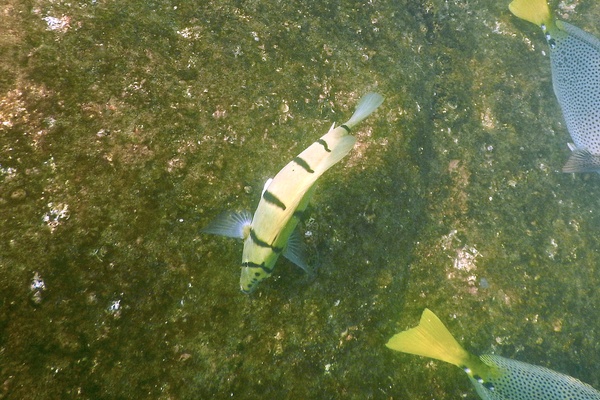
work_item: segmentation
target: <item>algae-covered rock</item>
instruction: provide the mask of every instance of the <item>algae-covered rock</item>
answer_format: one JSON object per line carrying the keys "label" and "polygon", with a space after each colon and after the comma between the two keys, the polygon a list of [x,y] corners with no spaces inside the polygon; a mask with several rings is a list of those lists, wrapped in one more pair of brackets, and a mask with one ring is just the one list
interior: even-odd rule
{"label": "algae-covered rock", "polygon": [[[0,398],[238,398],[477,399],[461,372],[424,359],[393,353],[383,346],[392,334],[413,325],[425,306],[435,311],[470,352],[495,354],[554,369],[599,387],[597,369],[597,235],[600,186],[597,175],[570,175],[559,172],[569,151],[564,145],[569,136],[553,95],[545,40],[537,28],[512,16],[503,2],[483,1],[186,2],[150,1],[21,2],[10,0],[0,16],[0,239]],[[301,226],[316,276],[312,279],[286,261],[279,261],[273,275],[249,297],[238,290],[241,243],[199,233],[221,211],[255,209],[264,183],[331,126],[348,120],[360,96],[373,90],[387,99],[377,112],[356,129],[357,144],[348,157],[322,177]],[[560,16],[593,33],[600,8],[589,0],[559,8]]]}

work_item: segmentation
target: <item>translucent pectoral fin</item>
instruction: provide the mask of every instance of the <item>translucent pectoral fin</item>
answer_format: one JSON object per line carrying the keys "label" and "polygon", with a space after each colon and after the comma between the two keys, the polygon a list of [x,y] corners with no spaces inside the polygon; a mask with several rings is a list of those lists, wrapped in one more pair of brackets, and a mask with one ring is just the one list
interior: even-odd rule
{"label": "translucent pectoral fin", "polygon": [[567,162],[563,168],[563,172],[570,173],[595,172],[600,172],[600,155],[592,154],[589,150],[580,148],[571,148],[572,152]]}
{"label": "translucent pectoral fin", "polygon": [[251,223],[252,223],[252,216],[250,212],[246,211],[240,212],[223,212],[217,217],[207,226],[201,230],[201,232],[235,238],[244,239],[248,236]]}
{"label": "translucent pectoral fin", "polygon": [[282,255],[296,265],[303,269],[307,274],[313,274],[314,272],[306,263],[305,251],[305,247],[298,229],[296,229],[292,233]]}

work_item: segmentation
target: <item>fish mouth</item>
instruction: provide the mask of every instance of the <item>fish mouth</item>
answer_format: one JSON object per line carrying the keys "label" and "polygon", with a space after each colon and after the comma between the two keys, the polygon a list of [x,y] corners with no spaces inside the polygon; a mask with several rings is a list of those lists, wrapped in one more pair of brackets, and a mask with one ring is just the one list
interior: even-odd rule
{"label": "fish mouth", "polygon": [[254,292],[255,289],[256,288],[251,286],[247,288],[245,288],[242,286],[240,286],[240,289],[243,293],[248,295]]}

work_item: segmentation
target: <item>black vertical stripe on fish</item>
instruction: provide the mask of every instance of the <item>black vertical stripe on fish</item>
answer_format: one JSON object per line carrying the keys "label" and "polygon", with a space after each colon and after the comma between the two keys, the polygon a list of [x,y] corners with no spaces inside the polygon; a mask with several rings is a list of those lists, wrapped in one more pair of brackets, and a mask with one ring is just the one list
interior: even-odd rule
{"label": "black vertical stripe on fish", "polygon": [[262,240],[257,236],[255,231],[253,230],[255,229],[251,229],[250,232],[250,237],[253,242],[260,247],[271,248],[273,247],[268,243]]}
{"label": "black vertical stripe on fish", "polygon": [[260,247],[270,248],[272,250],[276,253],[281,253],[283,250],[283,248],[273,246],[263,240],[259,238],[253,228],[250,231],[250,237],[253,242]]}
{"label": "black vertical stripe on fish", "polygon": [[344,124],[343,124],[339,126],[347,131],[347,133],[351,133],[349,132],[351,131],[349,127]]}
{"label": "black vertical stripe on fish", "polygon": [[314,171],[305,160],[298,156],[293,159],[294,162],[310,173],[314,173]]}
{"label": "black vertical stripe on fish", "polygon": [[319,139],[315,142],[321,144],[324,148],[326,152],[331,152],[326,141],[322,139]]}
{"label": "black vertical stripe on fish", "polygon": [[287,209],[286,208],[285,204],[272,193],[267,190],[263,192],[263,199],[269,203],[270,203],[282,209],[283,210]]}
{"label": "black vertical stripe on fish", "polygon": [[270,269],[266,267],[264,263],[260,264],[259,264],[252,262],[244,262],[243,264],[242,262],[242,267],[254,268],[258,268],[263,270],[265,273],[270,274],[272,273],[273,269]]}

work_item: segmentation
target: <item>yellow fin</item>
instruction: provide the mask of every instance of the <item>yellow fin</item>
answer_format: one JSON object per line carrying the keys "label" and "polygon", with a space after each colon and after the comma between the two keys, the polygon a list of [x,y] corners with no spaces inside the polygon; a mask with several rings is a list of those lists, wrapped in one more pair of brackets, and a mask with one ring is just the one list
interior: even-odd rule
{"label": "yellow fin", "polygon": [[427,357],[443,361],[457,366],[461,368],[472,378],[477,380],[482,379],[487,382],[490,379],[499,377],[502,373],[496,366],[486,364],[478,357],[468,352],[459,344],[448,330],[435,314],[428,309],[424,309],[418,326],[414,328],[398,333],[391,338],[386,345],[390,349],[411,354]]}
{"label": "yellow fin", "polygon": [[510,11],[517,17],[535,24],[538,26],[544,25],[549,26],[553,24],[552,16],[546,0],[514,0],[508,6]]}
{"label": "yellow fin", "polygon": [[473,356],[465,350],[461,346],[435,314],[428,309],[424,309],[418,326],[414,328],[401,332],[393,336],[388,342],[386,346],[391,349],[402,352],[436,359],[453,364],[460,367],[467,366],[469,359]]}

